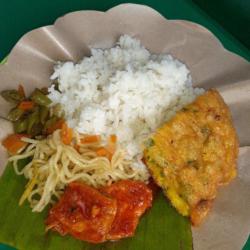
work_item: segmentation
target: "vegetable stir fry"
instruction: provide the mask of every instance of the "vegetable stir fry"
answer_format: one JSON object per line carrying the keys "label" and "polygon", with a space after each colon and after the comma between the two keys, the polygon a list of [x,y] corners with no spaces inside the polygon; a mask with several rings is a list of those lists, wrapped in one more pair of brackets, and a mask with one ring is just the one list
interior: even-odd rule
{"label": "vegetable stir fry", "polygon": [[[23,86],[20,84],[17,90],[5,90],[1,92],[1,96],[8,102],[14,106],[9,112],[9,113],[5,119],[13,123],[13,127],[15,134],[10,136],[5,139],[6,142],[11,141],[15,138],[17,138],[15,145],[17,145],[14,151],[17,152],[23,144],[19,144],[21,134],[21,137],[42,138],[47,135],[53,133],[56,129],[60,129],[64,123],[63,115],[59,106],[55,106],[51,107],[51,100],[47,97],[48,92],[46,88],[39,89],[37,88],[33,91],[31,95],[27,97],[24,90]],[[5,143],[4,145],[9,152],[9,153],[14,154],[13,150],[8,147],[9,143]]]}

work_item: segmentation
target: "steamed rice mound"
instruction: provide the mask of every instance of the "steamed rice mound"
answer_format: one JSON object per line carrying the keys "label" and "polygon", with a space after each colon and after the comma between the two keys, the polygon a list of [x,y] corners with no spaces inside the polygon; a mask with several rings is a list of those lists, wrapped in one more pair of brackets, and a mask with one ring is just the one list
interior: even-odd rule
{"label": "steamed rice mound", "polygon": [[49,96],[54,104],[60,103],[65,113],[65,117],[70,127],[75,128],[79,133],[94,134],[99,134],[105,136],[112,134],[117,134],[119,145],[127,151],[128,158],[132,160],[133,167],[145,167],[141,160],[142,156],[142,143],[148,135],[170,118],[180,109],[187,104],[192,102],[198,94],[203,93],[203,90],[192,87],[192,80],[188,69],[186,65],[175,59],[171,55],[163,54],[151,54],[147,49],[143,47],[139,40],[133,38],[127,35],[122,35],[114,48],[106,49],[91,49],[91,56],[82,58],[84,59],[76,64],[72,62],[59,63],[55,66],[55,70],[50,79],[57,79],[59,83],[59,91],[56,91],[53,86],[49,90]]}

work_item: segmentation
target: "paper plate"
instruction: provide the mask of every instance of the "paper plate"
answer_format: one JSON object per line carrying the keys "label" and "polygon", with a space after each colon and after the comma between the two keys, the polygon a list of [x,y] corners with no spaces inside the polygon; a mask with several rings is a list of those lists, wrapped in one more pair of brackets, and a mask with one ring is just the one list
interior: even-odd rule
{"label": "paper plate", "polygon": [[[141,40],[142,44],[153,53],[169,53],[186,64],[191,72],[194,85],[208,89],[213,87],[218,89],[231,109],[234,122],[240,141],[240,152],[238,168],[238,177],[227,187],[221,188],[211,213],[203,225],[197,229],[193,229],[194,249],[205,250],[211,249],[226,250],[234,250],[242,248],[249,234],[250,228],[250,197],[249,193],[250,187],[250,64],[242,58],[224,49],[222,45],[214,35],[202,26],[190,22],[179,20],[167,20],[156,11],[146,6],[131,4],[122,4],[105,12],[91,11],[81,11],[70,13],[60,18],[51,26],[46,26],[32,31],[23,36],[12,50],[6,64],[0,67],[0,91],[4,89],[16,88],[18,84],[22,83],[26,89],[31,91],[36,87],[41,87],[49,84],[49,78],[57,61],[79,61],[82,57],[90,54],[90,48],[111,48],[121,34],[128,34]],[[0,119],[0,140],[12,131],[10,124]],[[0,151],[0,168],[2,173],[6,162],[6,153],[1,146]],[[5,116],[9,108],[4,100],[0,97],[0,115]]]}

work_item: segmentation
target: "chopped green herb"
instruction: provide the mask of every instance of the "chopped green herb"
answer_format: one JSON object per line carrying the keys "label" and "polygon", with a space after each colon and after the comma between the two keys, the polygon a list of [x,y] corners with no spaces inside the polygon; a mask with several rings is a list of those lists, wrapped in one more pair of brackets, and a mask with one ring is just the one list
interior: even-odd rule
{"label": "chopped green herb", "polygon": [[183,107],[182,110],[183,111],[185,112],[189,110],[187,107]]}
{"label": "chopped green herb", "polygon": [[195,113],[199,112],[199,110],[195,109],[193,109],[192,112]]}
{"label": "chopped green herb", "polygon": [[187,163],[188,165],[196,169],[200,168],[199,167],[197,160],[188,160]]}
{"label": "chopped green herb", "polygon": [[151,147],[155,145],[155,143],[153,139],[151,138],[149,138],[145,143],[146,147]]}
{"label": "chopped green herb", "polygon": [[211,131],[209,127],[205,126],[201,128],[201,133],[207,136],[208,135],[212,132]]}

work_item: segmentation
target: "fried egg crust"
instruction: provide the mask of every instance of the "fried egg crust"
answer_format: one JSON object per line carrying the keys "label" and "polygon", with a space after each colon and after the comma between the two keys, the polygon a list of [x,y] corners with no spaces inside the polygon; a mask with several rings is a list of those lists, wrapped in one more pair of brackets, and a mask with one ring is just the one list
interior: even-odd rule
{"label": "fried egg crust", "polygon": [[155,132],[148,140],[144,152],[144,160],[155,181],[161,188],[178,212],[184,216],[189,216],[193,225],[197,226],[201,223],[208,213],[217,194],[218,187],[229,183],[236,176],[237,172],[236,168],[238,152],[238,140],[229,109],[216,89],[207,90],[203,95],[198,96],[194,102],[188,105],[178,112],[174,117]]}

